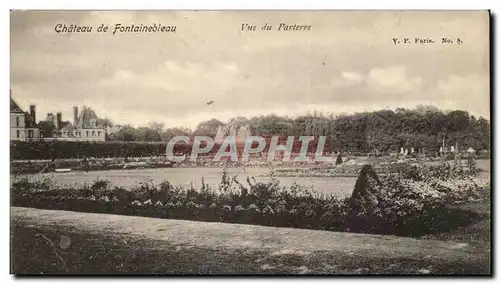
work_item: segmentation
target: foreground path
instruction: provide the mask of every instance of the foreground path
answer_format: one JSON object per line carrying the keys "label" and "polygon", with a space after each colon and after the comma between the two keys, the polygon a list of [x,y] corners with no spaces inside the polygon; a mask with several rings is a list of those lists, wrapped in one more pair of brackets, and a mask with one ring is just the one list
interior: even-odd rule
{"label": "foreground path", "polygon": [[[83,273],[118,273],[122,272],[149,273],[330,273],[334,274],[405,273],[457,274],[470,273],[489,274],[489,251],[480,251],[466,243],[420,240],[402,237],[356,234],[232,224],[211,223],[99,214],[94,214],[11,207],[11,224],[13,273],[53,273],[60,272]],[[54,249],[47,243],[47,239],[54,241]],[[67,245],[60,246],[61,236]]]}

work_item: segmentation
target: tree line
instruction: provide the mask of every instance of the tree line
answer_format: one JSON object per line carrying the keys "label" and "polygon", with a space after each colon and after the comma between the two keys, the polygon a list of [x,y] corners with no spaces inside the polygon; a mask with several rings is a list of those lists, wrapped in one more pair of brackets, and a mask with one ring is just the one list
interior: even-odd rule
{"label": "tree line", "polygon": [[186,136],[199,135],[215,137],[219,128],[228,125],[233,125],[236,129],[243,126],[248,126],[252,135],[267,136],[275,135],[286,136],[327,136],[327,143],[330,149],[336,151],[368,152],[373,151],[387,152],[392,151],[397,151],[402,147],[438,151],[443,142],[448,146],[458,146],[460,150],[465,150],[471,147],[476,150],[490,150],[490,122],[482,117],[476,117],[463,110],[444,111],[432,106],[419,106],[414,109],[399,108],[395,110],[382,110],[341,115],[326,115],[318,112],[293,118],[285,116],[272,115],[264,115],[256,117],[236,117],[225,123],[215,118],[200,123],[195,129],[183,128],[167,128],[161,123],[151,123],[146,126],[135,128],[129,125],[122,126],[109,140],[122,141],[169,141],[172,137],[182,135]]}

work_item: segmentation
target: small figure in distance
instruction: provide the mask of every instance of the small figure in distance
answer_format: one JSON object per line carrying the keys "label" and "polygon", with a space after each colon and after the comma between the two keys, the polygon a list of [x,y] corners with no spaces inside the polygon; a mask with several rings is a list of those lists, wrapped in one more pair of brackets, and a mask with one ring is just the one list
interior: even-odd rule
{"label": "small figure in distance", "polygon": [[82,164],[83,172],[84,170],[87,174],[89,170],[89,161],[87,157],[85,156],[83,156],[82,160]]}

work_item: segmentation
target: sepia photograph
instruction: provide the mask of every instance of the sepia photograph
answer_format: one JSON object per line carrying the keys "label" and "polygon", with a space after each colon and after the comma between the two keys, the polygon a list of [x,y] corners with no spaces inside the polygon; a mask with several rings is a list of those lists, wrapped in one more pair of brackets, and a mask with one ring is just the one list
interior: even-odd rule
{"label": "sepia photograph", "polygon": [[492,276],[491,234],[492,228],[490,65],[490,12],[486,10],[281,10],[10,10],[10,274],[21,275],[368,275]]}

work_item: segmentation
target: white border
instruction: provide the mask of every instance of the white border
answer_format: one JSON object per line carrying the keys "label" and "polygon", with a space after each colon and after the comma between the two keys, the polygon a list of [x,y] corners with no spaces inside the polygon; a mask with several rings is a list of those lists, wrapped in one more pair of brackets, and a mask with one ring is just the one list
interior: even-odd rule
{"label": "white border", "polygon": [[[420,10],[432,9],[455,10],[477,10],[491,9],[493,13],[500,13],[498,6],[499,1],[490,0],[480,1],[461,0],[447,1],[424,0],[409,2],[394,0],[353,0],[341,2],[337,1],[278,0],[272,1],[259,0],[247,1],[225,0],[213,1],[194,0],[186,1],[174,1],[170,0],[156,1],[143,0],[139,1],[112,1],[92,0],[80,1],[48,0],[42,1],[33,0],[29,1],[19,1],[1,2],[0,6],[5,6],[0,15],[0,31],[3,39],[8,39],[10,34],[8,9],[91,9],[95,10],[118,9],[139,9],[144,10],[165,9],[207,10],[256,9],[319,10],[327,9],[368,10],[380,9],[399,10],[405,9]],[[9,62],[9,41],[1,45],[2,52],[2,70],[3,74],[1,82],[3,95],[0,100],[1,107],[6,113],[0,124],[0,131],[5,137],[1,142],[2,160],[1,165],[5,183],[2,193],[5,207],[2,207],[1,224],[4,229],[0,243],[2,250],[1,259],[2,277],[2,283],[15,280],[9,275],[10,267],[10,237],[6,228],[10,227],[9,214],[9,191],[10,185],[6,185],[9,180],[8,170],[9,166],[7,159],[9,155],[9,146],[7,138],[9,118],[7,112],[10,67]],[[404,281],[432,282],[445,281],[449,279],[429,279],[413,278]],[[122,281],[126,279],[82,279],[86,281],[101,283],[112,281]],[[52,278],[45,281],[79,281],[76,279]],[[286,279],[272,279],[274,281],[288,281],[307,280],[303,278],[290,278]],[[495,100],[496,118],[496,122],[500,110],[498,100]],[[345,281],[348,279],[324,278],[314,280],[322,280]],[[383,281],[401,281],[401,279],[375,279],[370,280]],[[498,258],[495,257],[495,272],[498,273]],[[176,279],[165,279],[155,278],[160,281],[176,281]],[[271,279],[252,279],[264,283]],[[500,126],[496,125],[494,133],[500,132]],[[216,281],[226,280],[234,281],[234,279],[212,279]],[[496,174],[494,184],[499,184],[498,178]],[[494,204],[499,204],[497,193]],[[134,278],[129,280],[140,282],[141,279]],[[498,210],[496,210],[495,220],[498,221]],[[498,37],[498,30],[496,28],[494,38]],[[496,52],[498,55],[498,44],[496,44]],[[493,159],[497,160],[498,152]],[[499,75],[495,73],[495,80]],[[457,281],[451,277],[450,281]],[[196,280],[190,277],[190,281]],[[357,281],[362,279],[351,279]]]}
{"label": "white border", "polygon": [[452,2],[439,2],[431,0],[423,0],[410,2],[406,1],[390,0],[381,0],[377,1],[367,0],[335,1],[321,0],[310,1],[304,0],[281,0],[269,1],[261,0],[245,1],[223,0],[212,1],[194,0],[177,1],[171,0],[160,0],[154,1],[150,0],[142,1],[102,1],[98,0],[78,1],[53,0],[49,1],[25,1],[16,1],[14,6],[18,9],[128,9],[195,9],[199,10],[236,9],[274,9],[278,10],[285,9],[385,9],[393,10],[398,9],[457,9],[461,10],[474,9],[487,9],[492,8],[494,1],[482,1],[456,0]]}

